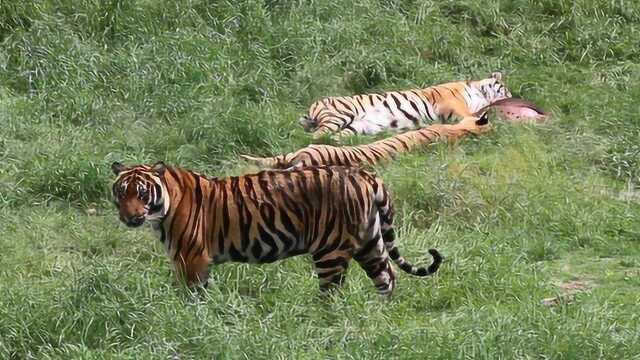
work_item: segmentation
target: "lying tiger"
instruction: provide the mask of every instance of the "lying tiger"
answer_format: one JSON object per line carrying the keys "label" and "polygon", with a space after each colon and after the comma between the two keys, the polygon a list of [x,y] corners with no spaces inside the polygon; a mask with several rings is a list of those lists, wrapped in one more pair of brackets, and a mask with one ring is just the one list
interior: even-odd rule
{"label": "lying tiger", "polygon": [[115,162],[112,167],[116,177],[112,190],[121,221],[131,227],[138,227],[148,220],[157,232],[179,276],[190,286],[207,285],[211,265],[229,261],[259,263],[266,263],[301,254],[311,254],[322,291],[342,284],[350,259],[355,259],[371,279],[380,294],[389,295],[394,288],[396,275],[389,259],[404,271],[416,276],[427,276],[436,273],[443,259],[435,249],[428,250],[435,260],[429,267],[416,267],[408,263],[400,254],[396,245],[393,224],[394,212],[390,196],[382,180],[371,173],[356,168],[336,167],[319,167],[288,171],[265,171],[250,175],[224,178],[209,178],[194,172],[162,164],[127,166]]}
{"label": "lying tiger", "polygon": [[356,134],[374,134],[389,129],[395,131],[420,128],[426,124],[449,122],[453,118],[463,119],[470,118],[477,120],[476,114],[481,109],[500,99],[510,98],[511,94],[502,81],[502,74],[496,71],[489,78],[481,80],[453,82],[420,89],[387,92],[382,94],[372,94],[338,97],[327,97],[312,104],[307,115],[302,117],[299,121],[306,131],[313,132],[313,136],[317,138],[325,134],[335,134],[340,137]]}
{"label": "lying tiger", "polygon": [[446,138],[450,140],[456,140],[468,134],[480,134],[490,130],[486,115],[475,121],[468,118],[455,125],[439,124],[434,124],[421,129],[406,132],[368,144],[352,146],[310,145],[292,153],[271,157],[261,158],[244,155],[240,156],[263,169],[277,169],[300,168],[310,166],[333,165],[352,166],[373,165],[390,160],[400,153],[411,151],[417,147],[432,143],[439,139]]}

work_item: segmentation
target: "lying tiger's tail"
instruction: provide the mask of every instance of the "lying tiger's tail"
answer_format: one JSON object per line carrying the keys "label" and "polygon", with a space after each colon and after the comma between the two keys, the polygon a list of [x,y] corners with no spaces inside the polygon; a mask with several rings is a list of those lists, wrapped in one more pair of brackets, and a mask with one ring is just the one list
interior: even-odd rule
{"label": "lying tiger's tail", "polygon": [[244,159],[249,162],[257,166],[262,169],[280,169],[289,168],[288,163],[285,163],[285,156],[287,155],[283,155],[272,157],[255,157],[247,155],[239,155]]}
{"label": "lying tiger's tail", "polygon": [[314,132],[318,125],[317,119],[315,118],[311,118],[311,117],[307,115],[302,115],[298,120],[299,125],[301,125],[306,132]]}

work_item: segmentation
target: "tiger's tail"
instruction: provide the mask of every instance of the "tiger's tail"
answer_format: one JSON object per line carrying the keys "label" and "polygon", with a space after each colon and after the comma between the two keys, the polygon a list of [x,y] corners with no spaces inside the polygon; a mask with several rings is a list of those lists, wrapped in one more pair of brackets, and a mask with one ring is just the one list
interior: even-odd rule
{"label": "tiger's tail", "polygon": [[425,277],[436,273],[440,266],[443,260],[442,255],[435,249],[429,249],[428,252],[433,257],[433,261],[428,267],[424,266],[415,266],[404,259],[395,243],[395,232],[392,225],[394,214],[393,206],[388,193],[384,186],[378,186],[379,190],[376,195],[376,202],[378,206],[378,211],[381,221],[381,229],[383,241],[391,259],[401,270],[412,275],[420,277]]}
{"label": "tiger's tail", "polygon": [[435,249],[428,249],[429,254],[433,257],[433,262],[428,266],[415,266],[406,261],[400,254],[398,248],[394,246],[389,252],[389,256],[400,269],[412,275],[420,277],[425,277],[433,274],[437,272],[443,260],[443,258],[439,252]]}
{"label": "tiger's tail", "polygon": [[436,273],[442,263],[443,259],[442,255],[435,249],[428,249],[429,254],[433,257],[433,262],[428,266],[416,266],[410,263],[401,255],[399,250],[395,243],[395,231],[391,229],[383,233],[383,241],[391,259],[400,269],[409,274],[420,277],[425,277]]}
{"label": "tiger's tail", "polygon": [[318,124],[317,119],[313,118],[307,115],[303,115],[298,119],[298,123],[302,126],[305,132],[312,132],[317,128]]}
{"label": "tiger's tail", "polygon": [[239,155],[244,159],[249,162],[261,168],[267,169],[267,168],[271,169],[275,169],[286,168],[283,165],[284,157],[283,155],[272,157],[255,157],[247,155]]}

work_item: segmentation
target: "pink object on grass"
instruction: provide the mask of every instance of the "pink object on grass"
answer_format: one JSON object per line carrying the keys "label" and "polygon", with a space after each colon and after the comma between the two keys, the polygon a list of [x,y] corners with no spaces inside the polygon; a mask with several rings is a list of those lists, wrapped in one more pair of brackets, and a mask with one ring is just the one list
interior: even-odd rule
{"label": "pink object on grass", "polygon": [[549,118],[549,114],[532,102],[518,98],[509,98],[505,99],[499,100],[484,108],[477,113],[493,110],[500,117],[509,122],[516,123],[544,123]]}

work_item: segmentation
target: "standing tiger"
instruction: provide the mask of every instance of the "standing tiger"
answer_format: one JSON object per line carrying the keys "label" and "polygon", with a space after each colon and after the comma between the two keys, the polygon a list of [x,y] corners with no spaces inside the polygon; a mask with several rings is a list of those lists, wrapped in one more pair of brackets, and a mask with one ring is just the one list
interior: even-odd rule
{"label": "standing tiger", "polygon": [[259,158],[246,155],[240,156],[261,168],[284,169],[295,167],[300,168],[310,166],[334,165],[347,166],[374,165],[382,161],[387,161],[393,158],[398,154],[410,151],[419,146],[431,143],[441,138],[458,139],[468,134],[478,134],[486,132],[489,128],[486,115],[475,122],[469,123],[463,121],[455,125],[435,124],[419,129],[406,132],[368,144],[356,146],[337,146],[313,144],[291,153],[271,157]]}
{"label": "standing tiger", "polygon": [[115,203],[119,211],[120,220],[130,227],[138,227],[148,219],[160,237],[179,277],[185,280],[189,286],[207,285],[210,265],[230,261],[260,263],[266,263],[301,254],[311,254],[322,290],[341,285],[350,259],[355,259],[372,280],[380,294],[389,295],[395,286],[395,273],[388,259],[393,260],[402,270],[416,276],[426,276],[435,273],[443,259],[435,249],[428,250],[435,260],[429,267],[415,267],[404,260],[394,242],[395,235],[392,223],[394,214],[390,197],[382,181],[373,174],[356,168],[336,167],[321,167],[287,171],[265,171],[250,175],[224,178],[208,178],[197,173],[158,163],[152,166],[140,165],[129,167],[114,162],[112,169],[117,176],[112,189]]}
{"label": "standing tiger", "polygon": [[313,132],[314,137],[335,133],[339,136],[358,134],[375,134],[386,129],[396,130],[413,129],[435,122],[448,122],[452,117],[464,119],[469,118],[476,118],[478,111],[498,100],[512,97],[510,92],[503,83],[501,73],[495,72],[488,78],[476,81],[467,81],[453,82],[420,89],[340,97],[327,97],[312,104],[307,115],[302,117],[299,121],[306,131]]}

